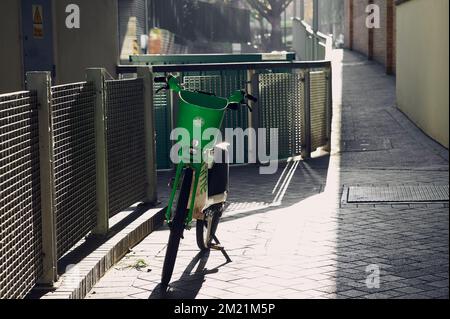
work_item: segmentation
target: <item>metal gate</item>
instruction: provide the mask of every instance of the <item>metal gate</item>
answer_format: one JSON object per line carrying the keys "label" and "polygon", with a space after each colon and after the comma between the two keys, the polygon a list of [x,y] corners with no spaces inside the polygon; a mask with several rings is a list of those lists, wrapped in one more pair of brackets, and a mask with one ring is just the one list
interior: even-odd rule
{"label": "metal gate", "polygon": [[52,117],[54,176],[57,254],[58,259],[62,256],[81,239],[89,233],[96,225],[96,164],[94,118],[95,102],[95,92],[92,83],[83,82],[51,87],[52,109]]}
{"label": "metal gate", "polygon": [[269,73],[265,74],[259,74],[259,98],[258,108],[259,119],[258,123],[259,127],[266,129],[266,144],[267,149],[272,141],[269,134],[271,129],[278,129],[278,147],[279,149],[278,158],[282,159],[301,154],[304,142],[303,133],[305,117],[304,110],[305,105],[304,94],[305,94],[304,77],[303,73]]}
{"label": "metal gate", "polygon": [[[310,157],[313,152],[320,148],[329,151],[330,145],[332,109],[331,82],[331,63],[327,61],[316,61],[306,62],[293,61],[289,62],[219,63],[202,64],[154,65],[152,69],[155,74],[165,73],[180,74],[188,89],[200,89],[204,91],[211,91],[217,95],[228,96],[232,90],[243,88],[248,84],[251,89],[251,93],[260,97],[255,109],[251,115],[244,108],[237,112],[228,112],[224,127],[240,128],[245,129],[249,127],[266,129],[265,133],[257,131],[257,136],[265,134],[266,149],[273,149],[268,146],[274,145],[269,129],[278,129],[278,159],[284,159],[294,156],[300,155],[304,158]],[[245,142],[246,150],[250,150],[250,145]],[[255,156],[255,150],[251,148],[251,153]],[[133,70],[128,68],[123,71]],[[258,144],[263,141],[259,139]]]}
{"label": "metal gate", "polygon": [[142,79],[138,79],[106,81],[107,150],[108,154],[108,174],[109,208],[110,216],[117,214],[131,205],[146,198],[145,194],[147,182],[146,177],[145,147],[144,106],[144,85]]}
{"label": "metal gate", "polygon": [[[138,55],[130,56],[130,61],[136,65],[162,65],[200,63],[224,63],[273,61],[274,60],[292,61],[296,59],[294,53],[288,53],[280,56],[268,54],[204,54],[182,55]],[[247,81],[247,74],[246,70],[216,70],[208,72],[204,72],[200,70],[180,73],[181,78],[186,82],[189,88],[202,88],[206,91],[214,90],[213,92],[220,96],[227,97],[232,91],[244,88]],[[172,164],[170,160],[170,149],[172,144],[169,138],[173,124],[173,119],[177,114],[172,114],[169,95],[162,93],[154,95],[155,125],[157,145],[157,169],[166,169],[171,168]],[[224,121],[224,127],[233,128],[239,127],[244,129],[248,128],[248,114],[244,109],[237,112],[228,112]],[[155,84],[154,92],[161,86]],[[162,74],[155,74],[156,77]]]}
{"label": "metal gate", "polygon": [[[246,72],[241,71],[233,72],[222,72],[221,75],[195,76],[186,76],[182,79],[186,85],[186,87],[192,90],[199,90],[212,93],[221,97],[229,97],[234,91],[245,88],[247,80],[247,76]],[[232,129],[241,128],[245,131],[248,127],[248,113],[247,109],[241,108],[239,110],[226,112],[222,127],[223,140],[225,137],[225,129]],[[245,145],[244,152],[245,156],[243,160],[247,161],[248,147],[249,146]],[[233,144],[234,148],[232,154],[237,154],[236,144]]]}

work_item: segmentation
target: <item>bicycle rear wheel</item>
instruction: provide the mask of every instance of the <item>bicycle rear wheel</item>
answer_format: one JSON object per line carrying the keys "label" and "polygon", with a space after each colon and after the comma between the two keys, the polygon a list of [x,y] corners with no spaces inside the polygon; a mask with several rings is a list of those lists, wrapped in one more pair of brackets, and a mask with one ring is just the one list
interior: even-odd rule
{"label": "bicycle rear wheel", "polygon": [[196,229],[196,235],[197,245],[201,251],[207,250],[211,248],[211,244],[212,240],[215,235],[219,221],[223,211],[224,206],[223,203],[216,204],[208,208],[205,214],[205,220],[197,220]]}
{"label": "bicycle rear wheel", "polygon": [[172,276],[179,246],[180,240],[184,230],[185,222],[188,210],[187,207],[190,195],[190,191],[193,178],[193,170],[190,168],[185,168],[184,177],[182,183],[173,220],[172,221],[166,253],[164,261],[161,282],[164,287],[168,285]]}

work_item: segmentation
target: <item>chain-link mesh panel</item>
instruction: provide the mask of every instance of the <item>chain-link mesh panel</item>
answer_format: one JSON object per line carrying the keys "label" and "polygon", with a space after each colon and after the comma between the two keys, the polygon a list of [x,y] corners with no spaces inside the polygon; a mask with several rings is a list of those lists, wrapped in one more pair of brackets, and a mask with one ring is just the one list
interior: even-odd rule
{"label": "chain-link mesh panel", "polygon": [[218,75],[213,75],[209,76],[185,76],[183,79],[184,84],[186,85],[186,89],[191,90],[200,90],[206,92],[212,93],[218,96],[222,96],[222,78]]}
{"label": "chain-link mesh panel", "polygon": [[[247,76],[246,72],[242,71],[237,71],[229,72],[222,72],[222,88],[221,97],[229,97],[234,91],[244,89],[246,88]],[[245,108],[241,108],[237,111],[226,112],[223,127],[226,128],[241,128],[244,130],[248,128],[248,110]],[[247,154],[247,147],[245,151],[246,156]]]}
{"label": "chain-link mesh panel", "polygon": [[311,150],[313,151],[322,146],[326,145],[328,141],[327,140],[327,74],[323,71],[310,72],[310,83],[311,127]]}
{"label": "chain-link mesh panel", "polygon": [[109,189],[109,203],[110,217],[127,208],[133,204],[145,198],[146,179],[145,158],[145,141],[144,114],[144,86],[142,79],[106,81],[107,97],[106,107],[107,121],[108,183]]}
{"label": "chain-link mesh panel", "polygon": [[39,140],[36,92],[20,92],[15,94],[0,95],[0,251],[0,298],[22,298],[28,293],[42,274],[42,245],[41,222],[39,158]]}
{"label": "chain-link mesh panel", "polygon": [[[156,143],[156,163],[157,169],[166,169],[170,168],[171,164],[170,159],[170,149],[171,145],[170,136],[170,126],[171,128],[170,120],[170,110],[168,100],[168,93],[165,89],[156,94],[153,95],[153,103],[155,123]],[[166,84],[156,83],[154,85],[154,90],[155,92]]]}
{"label": "chain-link mesh panel", "polygon": [[[213,93],[220,97],[229,97],[235,90],[245,89],[247,80],[246,72],[238,71],[227,72],[223,71],[220,75],[194,76],[185,76],[183,80],[189,90],[200,90],[206,92]],[[241,108],[236,111],[226,111],[222,127],[223,139],[225,139],[225,129],[230,128],[232,129],[241,128],[245,131],[248,127],[248,112],[246,108]],[[244,160],[247,161],[248,151],[248,145],[245,143],[244,152]],[[232,154],[236,154],[237,150],[237,143],[233,143],[234,150]],[[234,160],[236,160],[236,156],[234,156]]]}
{"label": "chain-link mesh panel", "polygon": [[270,145],[273,141],[270,140],[270,129],[274,128],[278,129],[278,156],[280,159],[289,157],[300,154],[303,140],[302,135],[302,131],[304,120],[304,86],[302,74],[277,73],[259,74],[259,88],[260,92],[259,111],[259,128],[266,128],[266,146],[269,151]]}
{"label": "chain-link mesh panel", "polygon": [[54,176],[56,223],[57,256],[60,257],[95,227],[96,219],[96,167],[94,114],[95,108],[95,92],[92,84],[83,82],[52,87],[52,103],[53,107],[52,118],[54,158]]}

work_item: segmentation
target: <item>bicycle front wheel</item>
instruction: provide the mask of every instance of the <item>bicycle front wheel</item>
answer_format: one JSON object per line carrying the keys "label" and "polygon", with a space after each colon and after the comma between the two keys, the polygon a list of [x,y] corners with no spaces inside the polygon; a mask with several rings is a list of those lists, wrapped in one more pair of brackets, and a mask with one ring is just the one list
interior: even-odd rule
{"label": "bicycle front wheel", "polygon": [[176,208],[172,222],[170,232],[166,253],[164,261],[161,281],[162,285],[167,286],[169,283],[172,276],[181,238],[184,230],[186,217],[188,211],[187,207],[190,195],[190,191],[193,178],[193,170],[190,168],[185,168],[184,177],[182,182],[182,186],[179,194]]}

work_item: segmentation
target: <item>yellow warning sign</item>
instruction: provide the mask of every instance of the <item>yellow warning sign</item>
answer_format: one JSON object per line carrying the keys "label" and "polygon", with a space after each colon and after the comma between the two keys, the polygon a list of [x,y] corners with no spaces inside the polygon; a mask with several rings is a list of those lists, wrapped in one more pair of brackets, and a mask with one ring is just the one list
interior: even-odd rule
{"label": "yellow warning sign", "polygon": [[40,5],[32,5],[33,28],[33,37],[37,39],[41,39],[44,37],[43,18],[43,13],[42,6]]}
{"label": "yellow warning sign", "polygon": [[132,52],[133,50],[133,55],[138,55],[139,53],[139,47],[138,43],[136,39],[133,39],[133,45]]}

